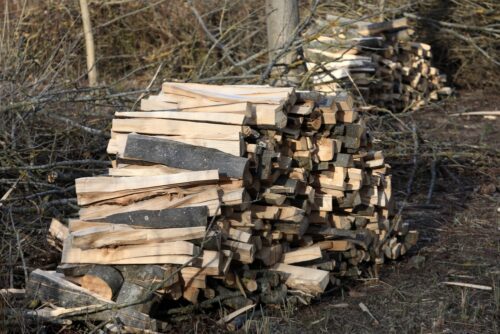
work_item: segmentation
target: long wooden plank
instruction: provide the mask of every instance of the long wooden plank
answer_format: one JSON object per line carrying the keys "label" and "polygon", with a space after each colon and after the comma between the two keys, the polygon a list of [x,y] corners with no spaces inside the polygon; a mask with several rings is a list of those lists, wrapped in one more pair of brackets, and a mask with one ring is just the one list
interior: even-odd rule
{"label": "long wooden plank", "polygon": [[157,229],[127,229],[117,230],[97,228],[91,228],[72,233],[73,241],[73,246],[83,249],[98,248],[107,246],[128,245],[135,245],[151,243],[157,243],[179,241],[184,241],[203,238],[207,233],[205,225],[196,227],[175,228]]}
{"label": "long wooden plank", "polygon": [[154,99],[152,95],[150,98],[144,99],[141,100],[140,109],[145,111],[164,110],[177,110],[178,106],[177,103],[173,102],[162,101],[159,99],[155,98]]}
{"label": "long wooden plank", "polygon": [[124,153],[124,158],[140,159],[146,161],[163,164],[172,167],[198,171],[217,169],[221,176],[243,179],[248,170],[248,159],[231,155],[214,149],[207,148],[176,142],[171,140],[156,138],[134,134],[129,134],[127,138],[127,142]]}
{"label": "long wooden plank", "polygon": [[[272,94],[283,93],[292,94],[294,91],[294,89],[290,87],[277,87],[266,85],[246,85],[248,84],[240,85],[218,85],[198,83],[175,83],[173,84],[188,87],[193,87],[198,89],[209,90],[215,90],[230,94],[252,95],[253,94]],[[169,85],[171,83],[165,83],[165,85]]]}
{"label": "long wooden plank", "polygon": [[90,177],[80,178],[75,180],[76,193],[111,192],[134,189],[139,189],[162,186],[170,186],[175,187],[195,184],[207,181],[219,181],[219,172],[215,169],[211,169],[209,170],[205,170],[189,172],[177,173],[173,175],[162,175],[131,177],[108,177],[104,176],[96,177]]}
{"label": "long wooden plank", "polygon": [[143,200],[149,198],[162,195],[171,194],[175,196],[179,193],[179,189],[169,187],[162,186],[158,187],[154,187],[141,189],[133,189],[114,192],[98,192],[82,193],[78,194],[78,205],[85,206],[91,204],[95,204],[99,205],[104,204],[114,204],[125,205]]}
{"label": "long wooden plank", "polygon": [[124,224],[128,225],[143,226],[151,228],[173,228],[188,227],[205,226],[207,222],[207,218],[209,213],[207,206],[198,206],[194,207],[175,208],[160,210],[142,210],[130,212],[113,214],[106,217],[105,220],[111,223]]}
{"label": "long wooden plank", "polygon": [[80,219],[85,220],[99,220],[115,214],[131,212],[143,210],[162,210],[174,208],[204,206],[197,203],[220,199],[218,189],[214,187],[209,189],[180,198],[176,199],[171,199],[169,195],[165,196],[160,196],[147,200],[126,205],[103,205],[81,208],[79,212]]}
{"label": "long wooden plank", "polygon": [[137,258],[152,256],[175,255],[186,255],[193,256],[197,251],[197,246],[189,242],[185,241],[166,242],[160,243],[121,246],[113,248],[88,249],[84,250],[74,247],[70,238],[64,244],[61,263],[83,263],[106,264],[115,264],[127,262]]}
{"label": "long wooden plank", "polygon": [[[241,188],[243,184],[241,180],[237,180],[233,181],[223,181],[219,186],[213,185],[184,186],[182,188],[166,186],[153,187],[149,188],[124,190],[110,193],[105,192],[87,193],[82,193],[78,194],[80,205],[86,205],[96,203],[97,205],[110,204],[127,205],[147,199],[165,195],[167,194],[173,198],[178,198],[190,194],[199,193],[211,188],[220,188],[227,192]],[[239,201],[244,197],[240,196]]]}
{"label": "long wooden plank", "polygon": [[116,112],[114,117],[133,118],[146,118],[163,119],[184,120],[198,122],[216,123],[223,124],[241,125],[245,124],[245,115],[241,114],[206,112],[189,112],[185,111],[181,112],[175,111],[144,111],[142,112]]}
{"label": "long wooden plank", "polygon": [[270,126],[275,126],[279,128],[286,126],[286,116],[283,111],[283,107],[281,105],[260,103],[250,103],[246,102],[242,103],[225,103],[218,101],[214,101],[204,98],[184,98],[179,101],[179,106],[182,111],[193,111],[228,112],[228,113],[232,110],[238,110],[239,105],[245,105],[245,109],[244,113],[247,117],[246,121],[251,125]]}
{"label": "long wooden plank", "polygon": [[176,173],[175,175],[160,175],[148,176],[126,177],[93,177],[81,178],[76,180],[76,191],[79,205],[87,205],[96,202],[142,192],[148,192],[156,190],[160,191],[165,191],[171,188],[196,184],[213,183],[219,179],[217,170],[207,170],[209,171]]}
{"label": "long wooden plank", "polygon": [[134,132],[143,134],[162,135],[174,135],[183,136],[187,138],[216,139],[221,140],[239,140],[242,127],[237,125],[213,124],[174,120],[139,118],[132,119],[113,119],[112,124],[112,131],[119,132]]}
{"label": "long wooden plank", "polygon": [[189,96],[194,98],[201,97],[216,101],[227,102],[247,102],[258,103],[281,104],[289,99],[293,90],[281,92],[281,91],[268,93],[262,92],[261,96],[258,94],[249,94],[248,90],[246,90],[248,95],[243,94],[244,92],[233,86],[229,86],[229,88],[222,88],[225,86],[202,86],[198,84],[166,83],[163,83],[162,90],[164,93],[177,94]]}
{"label": "long wooden plank", "polygon": [[[220,140],[210,139],[188,138],[180,136],[154,136],[154,137],[167,139],[193,145],[216,149],[226,153],[241,157],[245,152],[246,146],[242,138],[235,140]],[[111,138],[108,143],[107,150],[108,154],[116,154],[122,157],[126,145],[127,135],[126,133],[118,133],[112,132]]]}
{"label": "long wooden plank", "polygon": [[248,117],[251,117],[251,104],[247,102],[229,103],[223,103],[206,99],[198,99],[186,98],[178,101],[178,107],[180,111],[185,112],[185,111],[192,112],[205,112],[228,113],[232,113],[243,114]]}
{"label": "long wooden plank", "polygon": [[170,168],[166,166],[157,164],[158,165],[144,166],[131,166],[124,168],[108,168],[108,176],[143,176],[162,175],[166,175],[179,173],[186,170],[174,169],[176,168]]}

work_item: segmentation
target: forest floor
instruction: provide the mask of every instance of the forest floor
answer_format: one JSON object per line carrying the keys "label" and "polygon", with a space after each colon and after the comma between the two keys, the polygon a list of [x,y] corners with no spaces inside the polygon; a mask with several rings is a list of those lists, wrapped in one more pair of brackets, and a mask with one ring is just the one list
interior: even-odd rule
{"label": "forest floor", "polygon": [[[500,333],[500,147],[500,118],[490,119],[479,116],[450,116],[457,112],[500,109],[500,99],[494,95],[479,91],[461,94],[456,98],[411,114],[397,116],[397,122],[408,124],[413,121],[418,131],[420,147],[417,157],[418,166],[412,186],[413,190],[403,211],[404,219],[420,232],[420,242],[402,260],[388,263],[380,267],[378,279],[361,279],[333,292],[313,305],[294,308],[285,306],[265,309],[255,320],[250,320],[242,330],[254,333]],[[393,186],[398,200],[404,198],[412,168],[408,156],[394,155],[388,150],[388,160],[393,166]],[[215,331],[213,316],[201,316],[191,323],[172,328],[194,333]],[[448,281],[478,284],[493,287],[489,291],[445,285]],[[436,159],[436,177],[431,202],[427,203],[431,174],[431,160]],[[367,306],[374,318],[361,310],[360,302]],[[408,145],[403,141],[395,146]]]}

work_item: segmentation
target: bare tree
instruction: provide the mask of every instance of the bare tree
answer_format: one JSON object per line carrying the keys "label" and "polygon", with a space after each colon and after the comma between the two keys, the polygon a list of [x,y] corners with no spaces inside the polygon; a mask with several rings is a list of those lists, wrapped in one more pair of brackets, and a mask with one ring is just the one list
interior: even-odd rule
{"label": "bare tree", "polygon": [[84,35],[86,48],[86,55],[88,76],[89,82],[89,86],[93,87],[97,86],[98,76],[95,60],[95,51],[93,35],[88,6],[87,0],[80,0],[81,13],[83,24]]}
{"label": "bare tree", "polygon": [[[266,0],[267,29],[269,56],[271,62],[275,61],[276,56],[285,45],[289,39],[293,37],[299,24],[299,15],[298,0]],[[301,71],[297,68],[289,68],[297,59],[298,54],[296,50],[291,50],[279,60],[278,63],[288,65],[288,69],[281,66],[282,70],[277,70],[277,74],[281,76],[286,72],[289,74],[287,78],[290,84],[298,84],[298,75]],[[285,83],[282,79],[279,83]]]}

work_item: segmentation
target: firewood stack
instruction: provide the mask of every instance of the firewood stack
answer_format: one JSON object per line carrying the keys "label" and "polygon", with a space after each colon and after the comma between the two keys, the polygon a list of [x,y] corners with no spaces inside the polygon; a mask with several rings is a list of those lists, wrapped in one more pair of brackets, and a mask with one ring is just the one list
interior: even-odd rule
{"label": "firewood stack", "polygon": [[339,85],[350,90],[356,96],[361,95],[366,103],[386,108],[392,111],[416,110],[429,102],[451,94],[451,88],[446,86],[446,75],[440,73],[438,69],[432,66],[432,54],[430,45],[412,41],[414,31],[406,18],[376,23],[354,20],[328,14],[326,20],[319,19],[309,33],[311,41],[305,49],[306,57],[312,61],[307,63],[308,69],[314,73],[312,79],[316,90],[328,92],[337,90]]}
{"label": "firewood stack", "polygon": [[[77,200],[80,206],[79,219],[70,219],[67,228],[55,220],[50,229],[54,238],[62,240],[62,259],[56,273],[37,270],[32,273],[27,290],[42,300],[55,299],[54,304],[65,308],[104,303],[112,305],[142,301],[116,312],[125,326],[158,330],[162,323],[147,318],[179,314],[184,310],[165,308],[165,300],[175,301],[183,299],[203,307],[214,300],[233,310],[259,303],[281,303],[285,300],[308,300],[324,292],[328,285],[338,285],[343,277],[358,277],[363,269],[403,255],[416,241],[416,231],[409,231],[408,224],[393,216],[390,167],[385,162],[382,152],[372,150],[371,140],[362,117],[353,105],[352,97],[344,91],[331,95],[264,86],[218,86],[182,83],[164,83],[161,94],[141,100],[141,112],[116,112],[108,152],[117,156],[108,175],[76,179]],[[95,313],[95,317],[106,317],[110,314]],[[67,298],[75,294],[81,297]]]}

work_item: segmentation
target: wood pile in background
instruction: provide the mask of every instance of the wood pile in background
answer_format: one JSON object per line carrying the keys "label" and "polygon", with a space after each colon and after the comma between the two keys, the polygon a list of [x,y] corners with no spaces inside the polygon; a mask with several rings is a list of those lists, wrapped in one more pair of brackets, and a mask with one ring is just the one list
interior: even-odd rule
{"label": "wood pile in background", "polygon": [[159,318],[185,313],[187,308],[170,308],[176,301],[185,300],[201,308],[216,302],[232,310],[247,309],[258,303],[273,304],[289,301],[308,301],[348,277],[355,278],[372,265],[402,256],[416,241],[417,233],[393,213],[390,167],[385,161],[382,152],[373,150],[366,126],[350,95],[344,91],[329,95],[263,86],[219,86],[196,84],[164,83],[161,94],[142,99],[140,112],[116,112],[108,152],[116,156],[108,175],[76,179],[77,200],[81,208],[78,219],[69,219],[68,227],[54,220],[50,233],[62,243],[62,261],[56,272],[33,271],[27,289],[32,296],[65,308],[81,307],[87,305],[128,305],[118,310],[88,314],[89,319],[108,318],[110,312],[126,326],[161,331],[163,323],[148,317]]}
{"label": "wood pile in background", "polygon": [[315,86],[315,90],[329,92],[337,90],[339,86],[348,89],[356,96],[361,95],[366,103],[389,109],[390,111],[417,110],[430,101],[435,101],[452,93],[451,88],[446,86],[446,75],[440,73],[439,69],[432,65],[432,53],[430,45],[413,41],[412,36],[415,32],[411,28],[407,18],[403,18],[377,23],[355,20],[327,14],[326,20],[319,19],[309,33],[311,40],[305,48],[306,58],[311,61],[306,65],[312,73],[312,80]]}

